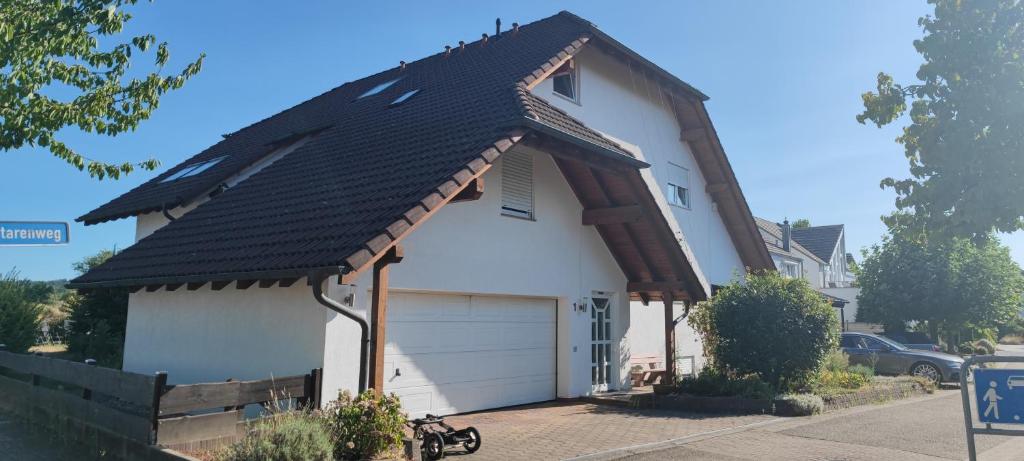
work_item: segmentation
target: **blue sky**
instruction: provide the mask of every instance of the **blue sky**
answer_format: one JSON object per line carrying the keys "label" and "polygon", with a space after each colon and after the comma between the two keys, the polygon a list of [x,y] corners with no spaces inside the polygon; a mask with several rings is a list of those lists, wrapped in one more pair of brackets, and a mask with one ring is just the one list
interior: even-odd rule
{"label": "blue sky", "polygon": [[[204,51],[208,55],[203,71],[182,89],[165,97],[155,115],[135,132],[110,139],[67,131],[65,138],[75,149],[96,159],[118,161],[157,157],[166,169],[217,142],[221,136],[348,81],[437,52],[447,44],[475,40],[482,32],[493,33],[495,17],[501,17],[506,28],[516,21],[524,24],[566,9],[588,19],[614,37],[709,95],[708,108],[751,208],[756,215],[777,220],[807,217],[814,224],[846,224],[848,249],[855,251],[878,241],[885,230],[878,217],[892,211],[893,193],[877,187],[882,177],[908,174],[901,147],[894,142],[899,127],[876,128],[857,124],[861,93],[872,88],[878,70],[892,73],[898,81],[911,81],[921,60],[911,43],[921,35],[915,21],[929,10],[923,1],[650,2],[588,1],[448,2],[441,6],[432,2],[300,2],[239,1],[181,2],[160,1],[135,7],[126,34],[149,32],[170,43],[173,70]],[[118,181],[96,181],[36,148],[0,153],[0,220],[71,220],[152,177],[156,173],[138,172]],[[91,226],[72,224],[70,246],[0,248],[0,272],[14,267],[33,280],[72,277],[71,263],[104,248],[123,248],[133,242],[134,220],[122,220]],[[1004,237],[1019,262],[1024,262],[1024,236]],[[138,70],[149,70],[149,54],[133,63]]]}

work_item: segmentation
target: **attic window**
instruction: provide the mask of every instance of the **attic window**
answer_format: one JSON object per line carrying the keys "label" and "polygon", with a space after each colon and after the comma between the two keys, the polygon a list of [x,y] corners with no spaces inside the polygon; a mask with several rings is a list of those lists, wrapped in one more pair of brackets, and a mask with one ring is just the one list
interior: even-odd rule
{"label": "attic window", "polygon": [[169,182],[183,178],[197,175],[207,170],[222,161],[227,156],[223,156],[192,164],[185,167],[173,174],[162,180],[161,183]]}
{"label": "attic window", "polygon": [[568,60],[552,74],[553,90],[555,93],[579,104],[578,70],[576,68],[573,60]]}
{"label": "attic window", "polygon": [[382,92],[393,85],[401,79],[401,77],[392,80],[381,83],[377,85],[360,95],[357,99],[362,99],[362,98],[378,94]]}
{"label": "attic window", "polygon": [[399,105],[403,103],[414,96],[420,92],[419,88],[414,90],[411,90],[403,94],[389,104],[389,107],[393,107]]}
{"label": "attic window", "polygon": [[689,184],[689,170],[669,162],[668,167],[668,177],[666,194],[669,202],[671,205],[689,209],[691,205],[690,189]]}
{"label": "attic window", "polygon": [[533,168],[533,159],[531,155],[514,151],[509,151],[502,155],[501,194],[501,215],[530,219],[534,219]]}

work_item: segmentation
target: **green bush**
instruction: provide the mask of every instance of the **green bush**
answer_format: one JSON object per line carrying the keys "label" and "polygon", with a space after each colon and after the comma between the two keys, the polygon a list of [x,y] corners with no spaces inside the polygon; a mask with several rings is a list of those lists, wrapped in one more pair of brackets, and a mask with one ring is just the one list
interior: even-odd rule
{"label": "green bush", "polygon": [[[83,292],[78,292],[65,297],[63,301],[65,311],[69,312],[68,350],[77,359],[96,359],[100,365],[113,368],[121,368],[126,327],[129,293],[125,288],[97,288]],[[101,264],[115,254],[109,250],[105,250],[72,265],[77,272],[84,273]]]}
{"label": "green bush", "polygon": [[812,386],[811,386],[816,393],[823,394],[832,394],[838,391],[855,390],[860,388],[869,382],[870,378],[866,378],[864,375],[845,370],[834,371],[822,370],[817,376]]}
{"label": "green bush", "polygon": [[957,351],[961,354],[975,354],[976,350],[975,346],[969,341],[967,341],[962,343],[957,346]]}
{"label": "green bush", "polygon": [[975,345],[976,349],[983,350],[985,354],[990,355],[994,355],[996,351],[995,345],[990,341],[986,339],[983,339],[976,341]]}
{"label": "green bush", "polygon": [[856,365],[849,367],[848,372],[859,375],[863,377],[866,381],[870,381],[874,377],[875,373],[873,368],[863,365]]}
{"label": "green bush", "polygon": [[289,461],[323,461],[332,459],[334,449],[326,421],[317,414],[298,411],[289,411],[261,419],[250,429],[244,438],[222,451],[218,457],[219,461],[254,461],[258,460]]}
{"label": "green bush", "polygon": [[398,448],[401,443],[407,416],[401,411],[401,405],[397,396],[393,394],[378,397],[373,391],[369,390],[354,398],[348,390],[341,392],[338,399],[330,403],[324,411],[334,442],[334,456],[339,459],[368,459]]}
{"label": "green bush", "polygon": [[776,407],[788,407],[788,414],[792,416],[808,416],[822,413],[824,409],[824,403],[822,398],[816,395],[810,394],[788,394],[777,397],[775,400]]}
{"label": "green bush", "polygon": [[822,367],[823,370],[832,371],[843,371],[849,369],[849,356],[839,348],[830,352],[826,357]]}
{"label": "green bush", "polygon": [[688,394],[702,396],[727,396],[757,399],[770,399],[774,394],[772,387],[760,379],[757,375],[753,374],[740,377],[730,375],[713,368],[706,368],[695,377],[685,377],[680,381],[678,386],[680,391]]}
{"label": "green bush", "polygon": [[705,352],[715,368],[742,376],[753,373],[778,390],[797,389],[809,382],[821,367],[829,353],[837,347],[839,332],[839,322],[834,308],[803,279],[784,278],[774,271],[755,274],[748,274],[724,287],[712,299],[697,306],[689,317],[689,323],[702,337]]}
{"label": "green bush", "polygon": [[18,279],[16,272],[12,271],[0,278],[0,344],[5,344],[8,350],[15,352],[24,352],[34,345],[40,330],[42,307],[32,299],[32,295],[29,291],[31,281]]}

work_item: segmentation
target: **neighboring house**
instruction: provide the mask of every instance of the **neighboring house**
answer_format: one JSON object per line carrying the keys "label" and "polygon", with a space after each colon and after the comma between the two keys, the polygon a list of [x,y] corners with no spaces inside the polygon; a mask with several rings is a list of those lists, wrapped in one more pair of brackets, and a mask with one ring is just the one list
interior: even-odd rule
{"label": "neighboring house", "polygon": [[856,298],[860,288],[855,285],[855,276],[850,269],[853,256],[845,251],[845,234],[843,225],[821,226],[802,228],[792,228],[787,220],[780,224],[761,218],[755,218],[760,231],[777,269],[786,277],[804,277],[813,288],[825,295],[840,311],[843,331],[851,329],[869,331],[873,327],[855,323],[857,308]]}
{"label": "neighboring house", "polygon": [[241,130],[146,183],[79,218],[88,225],[135,216],[138,242],[71,283],[76,288],[131,286],[124,369],[142,372],[166,370],[172,383],[264,378],[324,369],[324,398],[330,398],[340,389],[374,388],[397,393],[410,414],[462,412],[628,388],[630,359],[636,354],[690,354],[696,368],[701,346],[685,324],[670,329],[687,304],[708,298],[712,285],[725,283],[738,271],[770,267],[772,263],[703,105],[707,97],[574,15],[567,12],[467,43],[341,86]]}

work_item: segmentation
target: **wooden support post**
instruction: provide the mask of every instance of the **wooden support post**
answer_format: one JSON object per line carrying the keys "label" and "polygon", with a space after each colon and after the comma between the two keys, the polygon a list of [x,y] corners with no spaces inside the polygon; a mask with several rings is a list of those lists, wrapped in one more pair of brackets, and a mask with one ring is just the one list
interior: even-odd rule
{"label": "wooden support post", "polygon": [[158,432],[159,428],[160,406],[161,401],[167,382],[167,372],[161,371],[155,373],[154,388],[151,409],[151,444],[156,444],[160,441]]}
{"label": "wooden support post", "polygon": [[376,261],[373,267],[371,303],[371,329],[370,333],[371,353],[369,372],[370,381],[368,387],[375,390],[378,395],[383,394],[384,376],[384,350],[386,342],[386,335],[388,292],[389,268],[391,263],[400,263],[403,257],[403,251],[400,245],[396,245],[387,250],[387,254]]}
{"label": "wooden support post", "polygon": [[675,322],[673,308],[674,299],[671,291],[662,292],[662,299],[664,304],[665,360],[666,377],[665,379],[667,384],[672,384],[676,382],[675,343]]}
{"label": "wooden support post", "polygon": [[[82,398],[86,400],[92,400],[92,393],[91,389],[84,388],[82,392]],[[85,359],[84,363],[91,366],[97,366],[97,361],[94,359]]]}

